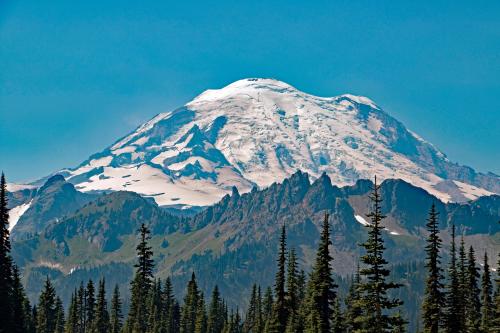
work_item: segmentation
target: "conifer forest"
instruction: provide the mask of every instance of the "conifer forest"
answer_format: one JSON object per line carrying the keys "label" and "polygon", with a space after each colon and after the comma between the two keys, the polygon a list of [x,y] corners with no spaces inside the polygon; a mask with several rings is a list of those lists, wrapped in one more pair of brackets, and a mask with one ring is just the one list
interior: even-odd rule
{"label": "conifer forest", "polygon": [[[407,286],[391,278],[392,265],[386,258],[383,233],[385,217],[381,209],[380,185],[375,181],[370,197],[371,206],[366,240],[358,245],[363,249],[354,274],[348,280],[348,292],[341,294],[333,270],[336,261],[331,252],[332,238],[328,211],[324,212],[319,241],[312,270],[306,272],[301,266],[296,249],[287,245],[287,221],[275,221],[280,224],[279,247],[275,249],[276,273],[273,285],[266,286],[253,284],[246,309],[229,307],[216,284],[210,294],[203,294],[197,283],[197,277],[203,275],[204,271],[193,271],[182,298],[174,294],[171,278],[162,279],[156,278],[148,221],[144,221],[137,234],[135,273],[129,284],[130,296],[128,310],[123,307],[124,302],[118,286],[112,286],[112,294],[106,293],[106,279],[82,281],[74,289],[69,304],[64,304],[48,276],[36,302],[30,304],[21,281],[22,273],[10,255],[11,247],[8,225],[7,191],[5,178],[2,173],[0,200],[0,333],[204,333],[248,333],[357,332],[362,333],[407,332],[410,323],[403,309],[403,301],[397,297],[397,291]],[[443,260],[441,249],[443,245],[438,226],[438,213],[433,203],[428,209],[428,216],[425,224],[428,234],[425,247],[425,274],[423,303],[419,304],[421,316],[412,326],[416,332],[435,333],[481,333],[500,332],[500,277],[489,267],[487,254],[477,253],[473,247],[467,248],[453,225],[449,260]]]}

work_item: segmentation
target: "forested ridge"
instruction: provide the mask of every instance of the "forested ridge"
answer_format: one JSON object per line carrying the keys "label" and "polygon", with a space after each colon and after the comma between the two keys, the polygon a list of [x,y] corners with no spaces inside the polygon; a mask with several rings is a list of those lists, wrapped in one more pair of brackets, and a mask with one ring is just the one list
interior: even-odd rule
{"label": "forested ridge", "polygon": [[[130,285],[129,310],[124,314],[123,301],[117,286],[111,295],[106,295],[106,280],[83,281],[74,291],[69,304],[64,306],[48,276],[36,304],[30,304],[21,281],[21,273],[10,256],[9,213],[7,206],[6,180],[2,173],[0,193],[0,332],[75,333],[154,333],[277,332],[407,332],[409,318],[402,309],[403,301],[395,296],[405,285],[393,279],[390,262],[386,258],[383,234],[385,217],[381,209],[380,185],[375,181],[370,198],[371,210],[366,228],[369,237],[360,245],[363,251],[346,295],[341,295],[333,271],[335,261],[330,250],[332,236],[328,211],[324,215],[315,260],[311,271],[306,273],[300,265],[296,249],[287,246],[287,221],[275,221],[282,225],[276,257],[277,268],[274,284],[270,286],[253,285],[247,309],[230,308],[215,285],[210,295],[204,295],[197,283],[197,275],[203,275],[202,271],[192,273],[183,298],[179,300],[174,294],[170,277],[163,280],[155,278],[155,265],[147,221],[138,229],[139,239],[136,249],[135,273]],[[439,234],[437,209],[434,204],[429,209],[426,227],[428,234],[425,250],[425,289],[420,318],[414,326],[418,332],[483,333],[500,332],[500,278],[489,269],[487,254],[476,254],[473,247],[466,248],[463,240],[453,227],[450,258],[446,263],[441,256],[442,241]]]}

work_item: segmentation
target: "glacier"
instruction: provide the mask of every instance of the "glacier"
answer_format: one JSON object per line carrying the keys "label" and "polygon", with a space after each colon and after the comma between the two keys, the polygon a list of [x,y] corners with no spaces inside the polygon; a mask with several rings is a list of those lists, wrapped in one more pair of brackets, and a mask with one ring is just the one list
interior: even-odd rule
{"label": "glacier", "polygon": [[392,117],[369,98],[347,94],[334,97],[319,97],[303,92],[284,82],[273,79],[250,78],[240,80],[220,89],[207,90],[180,108],[156,116],[102,151],[91,156],[77,167],[57,171],[83,192],[132,191],[154,199],[159,205],[185,207],[211,205],[233,191],[233,187],[243,193],[281,181],[298,170],[308,173],[313,181],[325,172],[337,186],[349,185],[362,178],[372,179],[375,175],[381,180],[391,178],[402,179],[425,190],[445,202],[452,201],[461,202],[500,192],[500,177],[493,174],[480,174],[469,168],[450,162],[443,153]]}

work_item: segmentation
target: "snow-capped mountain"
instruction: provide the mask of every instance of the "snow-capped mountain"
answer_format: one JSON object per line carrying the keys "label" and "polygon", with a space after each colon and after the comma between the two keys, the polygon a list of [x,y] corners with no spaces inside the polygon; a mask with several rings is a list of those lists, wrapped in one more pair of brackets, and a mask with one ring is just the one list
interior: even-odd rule
{"label": "snow-capped mountain", "polygon": [[500,192],[500,177],[493,174],[479,174],[470,168],[451,163],[444,154],[405,127],[366,97],[347,95],[323,98],[304,93],[281,81],[270,79],[243,79],[235,82],[221,89],[207,90],[181,108],[158,115],[103,151],[94,155],[77,167],[59,171],[82,192],[128,190],[152,197],[161,205],[198,206],[213,204],[231,191],[234,185],[241,192],[250,191],[254,186],[263,187],[282,180],[298,170],[308,173],[314,179],[326,172],[336,185],[349,185],[362,178],[372,179],[375,174],[381,179],[399,178],[426,190],[444,201],[465,201],[481,196]]}

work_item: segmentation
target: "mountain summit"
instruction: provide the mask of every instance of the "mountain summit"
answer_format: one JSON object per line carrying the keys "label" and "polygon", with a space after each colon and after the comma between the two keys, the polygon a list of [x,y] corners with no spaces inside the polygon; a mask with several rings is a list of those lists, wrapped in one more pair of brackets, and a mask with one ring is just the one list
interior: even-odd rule
{"label": "mountain summit", "polygon": [[240,193],[248,192],[254,187],[265,187],[288,177],[298,170],[308,173],[314,179],[326,172],[337,186],[351,184],[362,178],[399,178],[424,189],[444,201],[467,201],[479,196],[500,193],[500,177],[493,174],[480,174],[470,168],[452,163],[435,147],[407,129],[368,98],[346,94],[335,97],[318,97],[300,91],[288,84],[274,79],[243,79],[235,82],[221,89],[207,90],[182,107],[156,116],[101,152],[93,155],[77,167],[58,172],[81,191],[132,191],[154,198],[159,205],[201,206],[215,203],[236,186]]}

